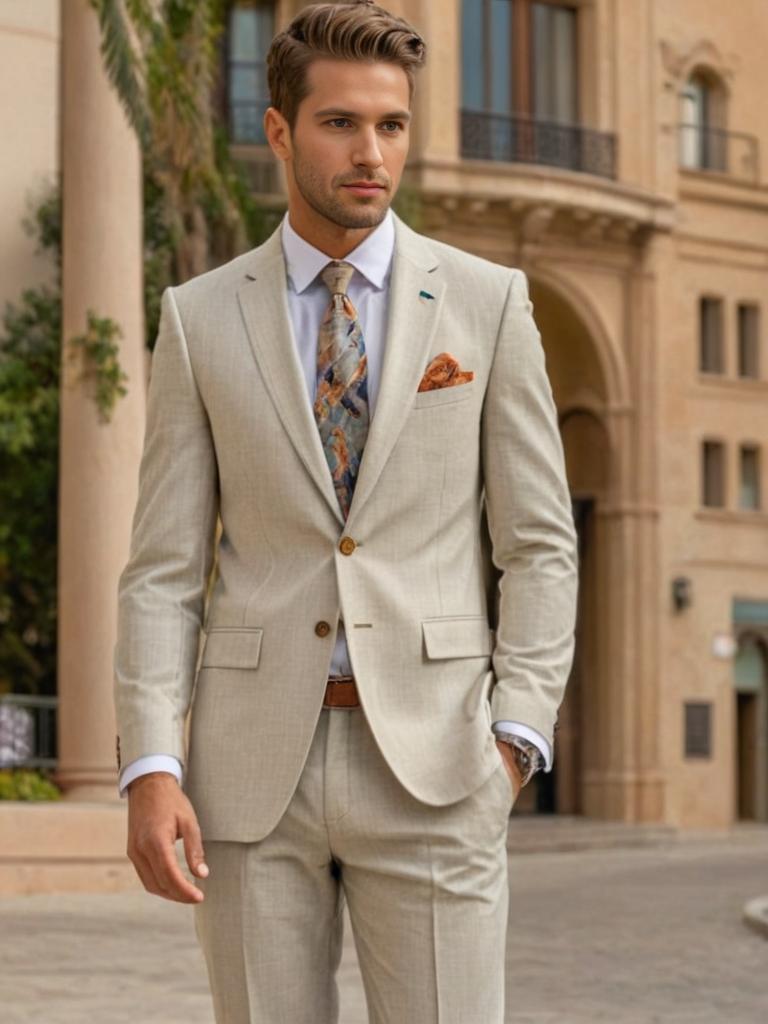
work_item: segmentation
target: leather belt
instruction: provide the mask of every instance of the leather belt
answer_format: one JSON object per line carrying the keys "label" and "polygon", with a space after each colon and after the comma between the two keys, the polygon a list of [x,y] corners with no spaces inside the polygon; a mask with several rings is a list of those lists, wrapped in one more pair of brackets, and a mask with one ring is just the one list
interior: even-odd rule
{"label": "leather belt", "polygon": [[354,676],[350,675],[328,676],[323,707],[336,708],[351,708],[358,707],[360,703],[356,687]]}

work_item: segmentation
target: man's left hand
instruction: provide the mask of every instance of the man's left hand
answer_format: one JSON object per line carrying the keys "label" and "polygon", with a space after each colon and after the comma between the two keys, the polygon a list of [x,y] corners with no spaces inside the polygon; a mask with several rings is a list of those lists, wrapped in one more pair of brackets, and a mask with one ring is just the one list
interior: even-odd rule
{"label": "man's left hand", "polygon": [[509,743],[500,740],[496,740],[496,744],[504,761],[506,767],[510,775],[512,783],[515,801],[516,801],[522,786],[522,777],[517,764],[512,747]]}

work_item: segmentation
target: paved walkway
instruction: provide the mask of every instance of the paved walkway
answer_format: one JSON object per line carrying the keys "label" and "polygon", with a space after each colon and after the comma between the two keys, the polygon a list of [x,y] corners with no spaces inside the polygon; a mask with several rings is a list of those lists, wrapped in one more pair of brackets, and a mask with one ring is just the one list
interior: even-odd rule
{"label": "paved walkway", "polygon": [[[751,897],[768,893],[768,833],[757,832],[738,841],[685,842],[654,848],[512,854],[510,861],[512,891],[507,1024],[764,1024],[768,1016],[768,941],[741,923],[742,906]],[[213,1024],[204,963],[194,935],[191,907],[165,901],[139,890],[105,895],[39,895],[0,899],[0,1020],[9,1024]],[[366,1024],[365,1004],[348,917],[345,952],[341,968],[342,1024]]]}

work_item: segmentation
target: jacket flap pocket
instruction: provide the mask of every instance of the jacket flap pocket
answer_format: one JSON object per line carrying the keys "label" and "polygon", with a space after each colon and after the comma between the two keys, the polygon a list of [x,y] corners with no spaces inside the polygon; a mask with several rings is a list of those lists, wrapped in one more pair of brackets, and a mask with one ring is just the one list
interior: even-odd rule
{"label": "jacket flap pocket", "polygon": [[493,632],[490,628],[485,616],[450,616],[423,620],[422,624],[427,656],[431,659],[480,656],[490,655],[493,647]]}
{"label": "jacket flap pocket", "polygon": [[241,669],[256,668],[258,664],[263,632],[262,628],[242,627],[214,627],[207,633],[201,658],[200,667],[236,668]]}

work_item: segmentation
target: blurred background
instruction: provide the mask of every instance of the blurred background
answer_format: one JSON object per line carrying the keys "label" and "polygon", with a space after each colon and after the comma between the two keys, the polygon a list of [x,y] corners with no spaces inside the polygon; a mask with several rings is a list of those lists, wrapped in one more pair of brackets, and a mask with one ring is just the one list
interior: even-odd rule
{"label": "blurred background", "polygon": [[[410,157],[394,209],[418,231],[526,272],[558,410],[580,547],[581,577],[576,654],[557,733],[554,770],[536,775],[517,802],[512,819],[566,822],[574,834],[597,823],[643,828],[657,834],[768,822],[768,525],[764,479],[768,425],[765,286],[768,279],[768,2],[755,0],[405,0],[386,5],[412,22],[428,41],[428,61],[417,83]],[[127,557],[143,432],[145,391],[162,290],[262,242],[287,207],[282,168],[265,142],[261,121],[268,102],[265,56],[271,40],[303,3],[73,0],[0,0],[0,825],[0,891],[81,885],[119,887],[133,877],[122,856],[125,804],[118,799],[111,683],[117,577]]]}

